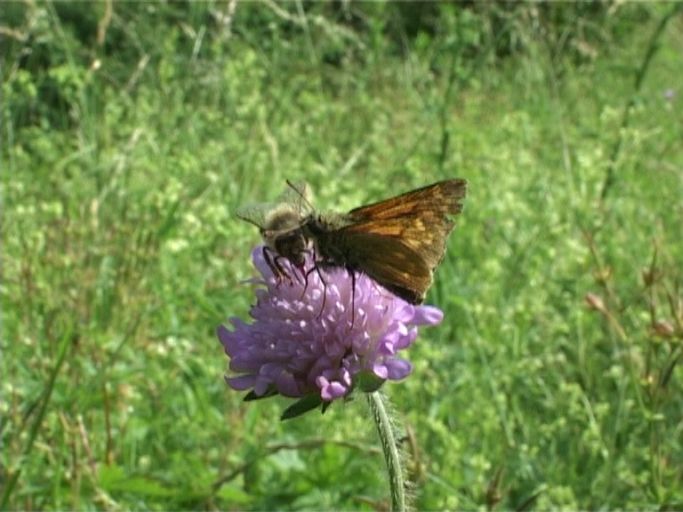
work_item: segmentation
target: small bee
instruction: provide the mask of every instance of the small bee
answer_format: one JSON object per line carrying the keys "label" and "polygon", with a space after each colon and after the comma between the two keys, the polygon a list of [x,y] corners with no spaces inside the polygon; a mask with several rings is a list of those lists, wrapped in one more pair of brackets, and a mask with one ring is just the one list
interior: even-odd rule
{"label": "small bee", "polygon": [[[286,277],[286,273],[279,262],[280,257],[287,259],[306,276],[312,271],[327,266],[339,266],[349,270],[355,285],[355,272],[362,272],[393,293],[412,304],[422,303],[433,279],[433,272],[443,258],[447,238],[454,225],[450,217],[461,213],[468,183],[461,178],[442,181],[381,201],[354,209],[345,214],[322,214],[315,211],[308,200],[309,190],[305,184],[295,184],[288,181],[289,189],[275,205],[259,205],[240,209],[237,213],[238,217],[258,226],[265,242],[264,255],[268,264],[278,278]],[[306,251],[313,251],[316,263],[313,269],[304,269]]]}
{"label": "small bee", "polygon": [[310,241],[306,236],[303,229],[304,220],[310,215],[311,208],[308,199],[310,192],[306,184],[302,183],[295,184],[288,181],[288,188],[274,204],[259,204],[242,207],[235,213],[238,217],[257,226],[265,243],[263,250],[264,259],[277,279],[286,278],[292,280],[279,262],[283,258],[289,260],[291,264],[305,275],[304,265],[305,261],[305,254],[312,249]]}

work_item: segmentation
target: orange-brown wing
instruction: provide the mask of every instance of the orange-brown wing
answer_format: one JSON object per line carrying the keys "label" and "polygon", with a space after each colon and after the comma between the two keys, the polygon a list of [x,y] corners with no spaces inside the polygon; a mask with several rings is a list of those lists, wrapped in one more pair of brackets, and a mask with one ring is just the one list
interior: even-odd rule
{"label": "orange-brown wing", "polygon": [[[462,212],[462,200],[466,194],[466,181],[459,179],[439,182],[401,195],[390,199],[351,210],[345,219],[348,223],[337,232],[344,237],[352,240],[359,234],[369,235],[400,241],[400,246],[410,250],[413,255],[431,272],[440,262],[444,254],[447,237],[455,223],[448,217]],[[401,252],[398,244],[395,250]],[[351,243],[354,248],[359,244]],[[388,253],[387,258],[393,257]]]}
{"label": "orange-brown wing", "polygon": [[350,267],[361,271],[392,292],[407,301],[414,304],[424,301],[424,296],[432,281],[432,270],[424,259],[400,239],[362,232],[345,233],[341,241],[346,251],[347,257],[346,264]]}
{"label": "orange-brown wing", "polygon": [[410,215],[415,215],[424,211],[435,211],[444,214],[456,215],[462,211],[462,201],[466,195],[467,187],[466,179],[452,179],[438,182],[421,188],[410,191],[395,197],[353,209],[347,215],[352,222],[360,222],[367,219],[388,219]]}

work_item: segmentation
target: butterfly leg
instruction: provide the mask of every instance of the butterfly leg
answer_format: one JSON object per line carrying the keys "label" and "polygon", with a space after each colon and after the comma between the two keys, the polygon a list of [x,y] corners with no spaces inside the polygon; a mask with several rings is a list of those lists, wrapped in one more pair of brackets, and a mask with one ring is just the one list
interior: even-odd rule
{"label": "butterfly leg", "polygon": [[[313,265],[310,270],[306,271],[304,262],[300,267],[297,267],[302,275],[303,279],[304,288],[301,295],[301,299],[305,295],[308,285],[308,277],[312,272],[316,270],[317,265],[316,260],[316,254],[314,249],[305,249],[303,252],[311,255],[311,260],[313,261]],[[322,276],[321,279],[322,282]]]}
{"label": "butterfly leg", "polygon": [[327,284],[321,273],[320,269],[320,265],[316,264],[314,268],[317,272],[321,282],[323,286],[323,298],[321,308],[318,317],[319,318],[321,317],[324,310],[326,304],[327,288]]}
{"label": "butterfly leg", "polygon": [[305,262],[300,268],[300,270],[304,280],[303,285],[304,283],[304,288],[301,295],[301,299],[305,295],[308,285],[308,278],[311,273],[315,270],[317,266],[316,259],[314,251],[305,250],[304,252],[308,254],[308,253],[313,254],[311,258],[313,262],[313,265],[310,270],[306,271],[305,268]]}
{"label": "butterfly leg", "polygon": [[304,274],[305,284],[304,289],[301,297],[303,298],[307,288],[308,284],[308,276],[314,272],[317,272],[319,278],[322,284],[323,290],[323,296],[321,308],[319,313],[318,318],[320,318],[324,310],[326,303],[327,287],[327,283],[324,278],[320,269],[320,264],[316,263]]}
{"label": "butterfly leg", "polygon": [[352,285],[352,305],[351,303],[352,310],[352,314],[351,327],[353,327],[355,320],[355,300],[356,278],[356,274],[354,270],[350,267],[346,267],[348,273],[350,273]]}

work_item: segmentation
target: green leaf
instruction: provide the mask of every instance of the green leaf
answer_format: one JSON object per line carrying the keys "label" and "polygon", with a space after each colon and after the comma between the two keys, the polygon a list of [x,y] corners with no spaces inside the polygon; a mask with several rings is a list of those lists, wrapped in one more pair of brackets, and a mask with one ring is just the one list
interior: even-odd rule
{"label": "green leaf", "polygon": [[281,417],[281,421],[292,419],[320,406],[323,402],[319,395],[315,394],[309,394],[300,399],[284,411]]}
{"label": "green leaf", "polygon": [[262,395],[256,395],[253,390],[248,393],[244,398],[243,401],[246,402],[259,400],[267,398],[274,396],[278,394],[275,388],[270,388]]}

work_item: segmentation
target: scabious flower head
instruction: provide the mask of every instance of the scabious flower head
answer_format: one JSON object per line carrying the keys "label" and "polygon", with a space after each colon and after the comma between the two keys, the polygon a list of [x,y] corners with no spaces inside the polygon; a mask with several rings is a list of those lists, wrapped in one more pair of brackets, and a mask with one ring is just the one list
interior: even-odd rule
{"label": "scabious flower head", "polygon": [[[281,265],[289,278],[277,278],[265,260],[262,246],[252,252],[252,260],[261,277],[251,281],[259,286],[256,290],[256,303],[249,312],[254,322],[246,323],[237,318],[230,319],[230,327],[222,325],[217,330],[218,337],[230,359],[230,375],[226,376],[227,385],[237,390],[251,390],[255,397],[276,393],[290,397],[302,397],[316,393],[324,403],[347,396],[363,375],[369,375],[380,381],[401,379],[410,374],[412,368],[409,362],[399,356],[399,352],[409,347],[417,337],[417,325],[437,325],[444,315],[439,309],[429,306],[414,306],[390,293],[360,271],[355,273],[355,296],[352,290],[352,277],[345,268],[328,268],[311,271],[305,280],[301,272],[281,258]],[[304,268],[311,270],[315,263],[307,256]]]}

